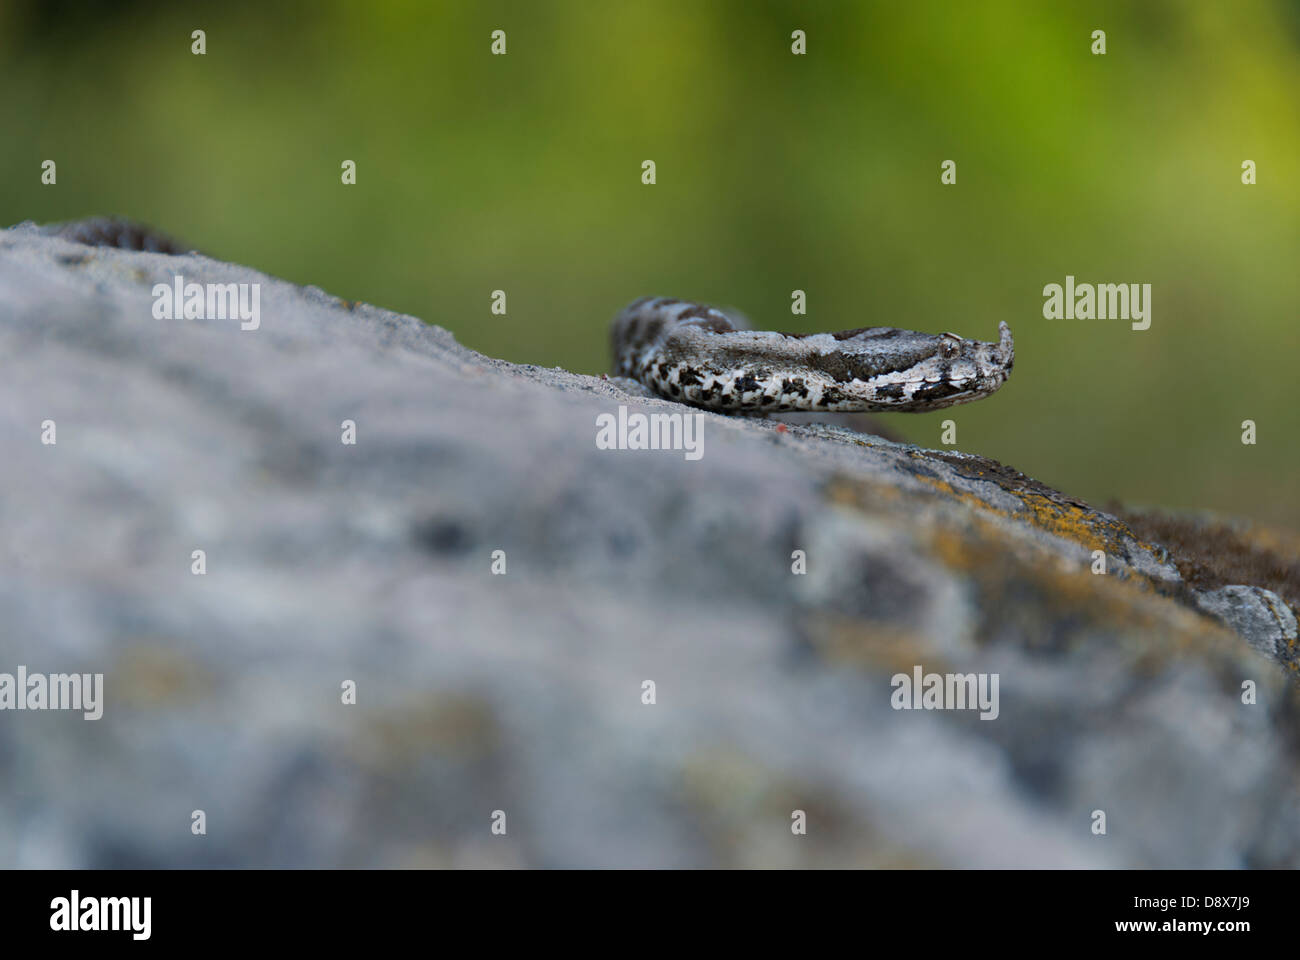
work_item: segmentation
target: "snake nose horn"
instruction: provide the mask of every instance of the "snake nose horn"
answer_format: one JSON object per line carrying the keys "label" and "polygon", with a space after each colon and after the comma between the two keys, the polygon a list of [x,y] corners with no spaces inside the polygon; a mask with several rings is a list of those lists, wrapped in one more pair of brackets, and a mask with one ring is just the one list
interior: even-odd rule
{"label": "snake nose horn", "polygon": [[1014,340],[1009,325],[1003,320],[999,325],[999,340],[997,352],[1008,370],[1012,367],[1014,360]]}

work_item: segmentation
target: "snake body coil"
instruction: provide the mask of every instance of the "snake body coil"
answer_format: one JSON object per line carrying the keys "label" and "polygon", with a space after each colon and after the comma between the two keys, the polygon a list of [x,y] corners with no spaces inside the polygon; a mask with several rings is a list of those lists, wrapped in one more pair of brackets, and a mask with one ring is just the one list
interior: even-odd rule
{"label": "snake body coil", "polygon": [[833,333],[799,334],[740,330],[718,309],[672,298],[643,298],[629,305],[614,320],[611,333],[616,374],[636,380],[662,397],[725,412],[823,411],[828,412],[886,411],[915,412],[939,409],[990,395],[1006,381],[1014,362],[1014,343],[1007,323],[1001,322],[999,343],[971,341],[950,333],[933,335],[890,327],[863,328]]}

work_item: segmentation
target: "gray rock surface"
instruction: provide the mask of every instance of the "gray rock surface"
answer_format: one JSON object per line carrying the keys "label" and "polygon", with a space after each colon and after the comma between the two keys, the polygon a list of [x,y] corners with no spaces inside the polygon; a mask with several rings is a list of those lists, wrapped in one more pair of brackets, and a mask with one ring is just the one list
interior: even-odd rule
{"label": "gray rock surface", "polygon": [[[104,714],[0,710],[0,866],[1300,866],[1296,689],[1282,669],[1198,608],[1203,603],[1249,633],[1254,627],[1189,589],[1158,545],[1140,542],[1123,523],[982,457],[920,449],[841,429],[702,415],[703,453],[597,449],[599,414],[693,412],[624,393],[603,379],[494,361],[462,347],[441,328],[205,258],[88,248],[21,227],[0,232],[0,671],[103,672]],[[178,274],[193,282],[260,282],[261,328],[242,332],[236,320],[155,320],[151,287]],[[966,710],[893,710],[891,676],[923,671],[997,674],[997,719]],[[340,443],[342,421],[356,421],[356,445]],[[806,812],[807,835],[791,834],[794,810]],[[191,833],[193,810],[206,812],[207,834]],[[191,573],[193,550],[206,552],[206,574]],[[344,681],[356,682],[356,705],[340,702]],[[56,423],[57,444],[41,443],[44,421]],[[496,810],[506,812],[506,835],[490,831]],[[504,551],[506,574],[492,574],[493,551]]]}
{"label": "gray rock surface", "polygon": [[1212,590],[1200,591],[1197,595],[1198,606],[1204,611],[1218,618],[1245,638],[1256,650],[1285,665],[1296,662],[1297,619],[1292,610],[1275,592],[1258,587],[1243,585],[1230,585]]}

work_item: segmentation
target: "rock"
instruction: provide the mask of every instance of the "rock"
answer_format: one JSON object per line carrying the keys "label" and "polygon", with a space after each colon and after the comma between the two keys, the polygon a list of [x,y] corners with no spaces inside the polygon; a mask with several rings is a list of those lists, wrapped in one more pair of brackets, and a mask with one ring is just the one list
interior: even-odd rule
{"label": "rock", "polygon": [[1290,608],[1276,593],[1257,587],[1241,585],[1231,585],[1197,594],[1197,601],[1201,609],[1217,617],[1245,638],[1255,649],[1295,671],[1297,667],[1297,620]]}
{"label": "rock", "polygon": [[1129,509],[1116,506],[1116,512],[1140,539],[1159,542],[1177,568],[1197,608],[1217,618],[1243,636],[1251,646],[1283,666],[1294,679],[1300,679],[1300,652],[1297,648],[1295,608],[1300,604],[1300,538],[1295,533],[1235,519],[1230,520],[1210,514]]}
{"label": "rock", "polygon": [[[103,718],[62,711],[0,711],[0,865],[8,867],[239,866],[615,866],[1300,867],[1296,684],[1256,648],[1291,621],[1257,616],[1264,592],[1198,592],[1163,548],[1115,518],[983,457],[922,449],[843,429],[700,414],[702,452],[600,449],[600,416],[696,413],[671,402],[632,397],[600,378],[506,363],[465,350],[445,329],[206,258],[85,247],[26,226],[0,231],[0,441],[0,671],[103,673]],[[260,327],[241,331],[239,320],[155,320],[151,289],[180,275],[190,283],[260,283]],[[917,670],[997,682],[996,709],[895,709]],[[195,810],[206,814],[206,835],[190,832]],[[339,442],[347,420],[356,422],[356,444]]]}

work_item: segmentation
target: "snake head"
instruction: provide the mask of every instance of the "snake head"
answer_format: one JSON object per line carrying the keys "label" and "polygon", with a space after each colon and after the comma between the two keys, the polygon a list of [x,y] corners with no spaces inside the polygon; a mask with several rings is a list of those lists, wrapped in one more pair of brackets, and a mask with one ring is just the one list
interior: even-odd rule
{"label": "snake head", "polygon": [[[836,383],[823,391],[823,401],[837,410],[859,409],[902,412],[939,409],[988,396],[1004,384],[1014,363],[1014,343],[1009,325],[1002,321],[997,342],[969,340],[953,333],[934,335],[893,328],[871,328],[834,334],[835,346],[808,357],[809,364],[834,377]],[[822,338],[809,338],[825,348]]]}

